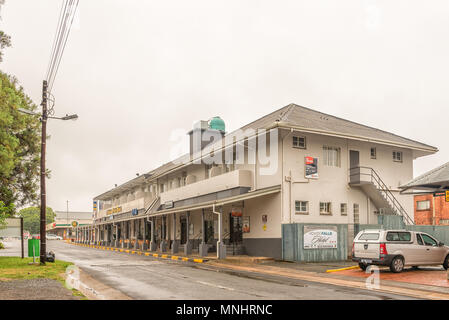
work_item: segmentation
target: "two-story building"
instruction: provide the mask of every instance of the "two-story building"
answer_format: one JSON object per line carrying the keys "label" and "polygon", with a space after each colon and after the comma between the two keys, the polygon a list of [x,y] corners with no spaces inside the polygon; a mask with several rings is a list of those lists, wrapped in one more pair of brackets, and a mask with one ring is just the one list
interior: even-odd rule
{"label": "two-story building", "polygon": [[400,195],[398,187],[413,178],[413,159],[438,152],[437,148],[387,132],[296,105],[291,104],[248,124],[234,132],[226,133],[224,122],[219,117],[199,122],[190,132],[190,153],[139,176],[94,198],[97,207],[93,228],[85,231],[84,240],[113,246],[176,252],[182,251],[186,254],[196,252],[203,256],[215,251],[220,258],[230,254],[244,254],[282,258],[282,225],[292,223],[377,224],[377,214],[395,214],[403,216],[406,223],[413,223],[413,199],[411,195]]}

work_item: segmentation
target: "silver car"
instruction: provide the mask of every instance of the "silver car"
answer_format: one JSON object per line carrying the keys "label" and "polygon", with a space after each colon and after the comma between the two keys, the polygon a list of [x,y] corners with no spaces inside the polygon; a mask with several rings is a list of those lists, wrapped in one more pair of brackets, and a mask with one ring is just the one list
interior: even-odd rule
{"label": "silver car", "polygon": [[374,265],[389,266],[391,271],[397,273],[402,271],[405,266],[417,267],[423,265],[442,265],[447,270],[449,266],[449,247],[428,234],[421,232],[402,230],[372,230],[368,229],[358,233],[353,242],[352,255],[352,260],[358,262],[361,269],[365,270],[370,265]]}

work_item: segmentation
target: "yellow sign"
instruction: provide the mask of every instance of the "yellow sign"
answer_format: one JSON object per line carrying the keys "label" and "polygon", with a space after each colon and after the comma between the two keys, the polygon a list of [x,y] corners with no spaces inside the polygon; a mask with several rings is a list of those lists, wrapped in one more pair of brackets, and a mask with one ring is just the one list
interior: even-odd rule
{"label": "yellow sign", "polygon": [[449,190],[446,190],[445,194],[445,198],[446,202],[449,202]]}
{"label": "yellow sign", "polygon": [[109,215],[115,213],[120,213],[122,211],[122,207],[117,207],[115,208],[114,208],[107,210],[106,214]]}
{"label": "yellow sign", "polygon": [[77,227],[78,226],[78,222],[76,221],[72,221],[72,227]]}

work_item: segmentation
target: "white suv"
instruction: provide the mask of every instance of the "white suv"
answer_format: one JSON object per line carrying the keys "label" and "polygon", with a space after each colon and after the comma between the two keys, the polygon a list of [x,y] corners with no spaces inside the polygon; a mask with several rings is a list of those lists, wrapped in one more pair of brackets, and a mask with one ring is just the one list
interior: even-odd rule
{"label": "white suv", "polygon": [[389,266],[391,271],[396,273],[402,271],[405,266],[411,266],[416,267],[422,265],[442,265],[447,271],[449,264],[449,247],[428,234],[421,232],[402,230],[373,230],[367,229],[358,233],[354,240],[352,251],[352,260],[358,262],[361,269],[364,270],[370,265],[376,265]]}

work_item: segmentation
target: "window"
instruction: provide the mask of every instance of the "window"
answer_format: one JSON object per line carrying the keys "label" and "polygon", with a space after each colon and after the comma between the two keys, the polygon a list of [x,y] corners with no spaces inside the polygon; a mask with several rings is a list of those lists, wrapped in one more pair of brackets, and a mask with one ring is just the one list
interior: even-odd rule
{"label": "window", "polygon": [[340,207],[341,215],[345,215],[346,217],[347,213],[347,204],[345,203],[341,203]]}
{"label": "window", "polygon": [[376,151],[376,147],[375,149],[374,147],[370,149],[370,155],[371,159],[376,159],[376,154],[377,156]]}
{"label": "window", "polygon": [[371,232],[372,233],[362,233],[364,234],[360,235],[359,240],[378,240],[380,235],[379,233],[375,233]]}
{"label": "window", "polygon": [[340,156],[341,152],[340,148],[337,147],[323,146],[323,161],[324,165],[329,166],[340,167]]}
{"label": "window", "polygon": [[308,201],[295,201],[295,208],[296,214],[308,214]]}
{"label": "window", "polygon": [[297,136],[293,136],[293,147],[295,148],[306,149],[306,138],[304,137]]}
{"label": "window", "polygon": [[320,202],[320,214],[325,215],[330,215],[332,213],[331,210],[331,202]]}
{"label": "window", "polygon": [[410,242],[411,240],[411,233],[409,232],[388,232],[386,238],[387,241],[403,241]]}
{"label": "window", "polygon": [[353,206],[354,220],[354,224],[358,224],[360,223],[359,218],[359,204],[354,203]]}
{"label": "window", "polygon": [[160,193],[163,193],[164,191],[164,184],[161,184],[160,187]]}
{"label": "window", "polygon": [[430,246],[437,246],[437,242],[432,238],[429,236],[425,234],[421,234],[423,240],[425,244],[425,245]]}
{"label": "window", "polygon": [[427,200],[423,201],[418,201],[416,202],[417,206],[416,207],[418,211],[430,210],[430,200]]}
{"label": "window", "polygon": [[393,161],[398,162],[402,162],[403,157],[402,156],[402,152],[398,151],[393,151]]}
{"label": "window", "polygon": [[424,245],[423,241],[420,235],[418,234],[416,234],[417,238],[417,241],[419,245]]}

